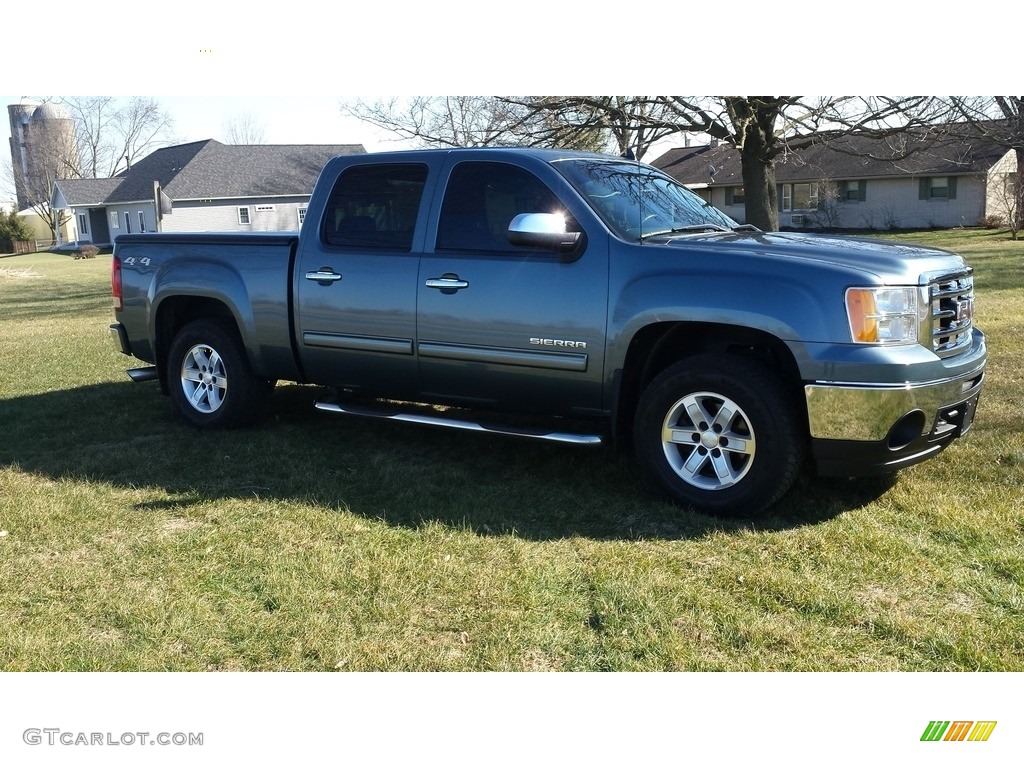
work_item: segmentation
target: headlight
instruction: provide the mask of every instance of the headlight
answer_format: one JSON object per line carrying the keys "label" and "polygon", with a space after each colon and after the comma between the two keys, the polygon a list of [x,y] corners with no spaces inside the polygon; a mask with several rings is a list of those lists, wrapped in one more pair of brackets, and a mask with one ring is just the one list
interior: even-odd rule
{"label": "headlight", "polygon": [[853,340],[858,343],[881,344],[895,344],[916,343],[918,339],[918,290],[913,287],[877,287],[873,288],[849,288],[846,292],[846,306]]}

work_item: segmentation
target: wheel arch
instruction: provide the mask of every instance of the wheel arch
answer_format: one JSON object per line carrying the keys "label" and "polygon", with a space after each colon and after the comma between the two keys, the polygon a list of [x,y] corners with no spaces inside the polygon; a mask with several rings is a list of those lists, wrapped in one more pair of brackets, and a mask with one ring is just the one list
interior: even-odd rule
{"label": "wheel arch", "polygon": [[182,328],[193,320],[220,318],[230,322],[241,339],[238,319],[225,302],[218,299],[202,296],[179,295],[166,298],[158,305],[154,320],[155,328],[154,336],[155,344],[155,354],[161,390],[164,394],[169,394],[167,358],[172,342]]}
{"label": "wheel arch", "polygon": [[616,439],[629,438],[639,399],[650,382],[669,366],[681,360],[705,353],[730,353],[758,360],[775,372],[787,390],[791,392],[806,429],[806,405],[802,396],[802,381],[796,359],[792,351],[781,339],[765,331],[741,326],[704,322],[666,322],[650,324],[640,329],[630,341],[622,367],[616,374],[616,390],[613,411],[613,433]]}

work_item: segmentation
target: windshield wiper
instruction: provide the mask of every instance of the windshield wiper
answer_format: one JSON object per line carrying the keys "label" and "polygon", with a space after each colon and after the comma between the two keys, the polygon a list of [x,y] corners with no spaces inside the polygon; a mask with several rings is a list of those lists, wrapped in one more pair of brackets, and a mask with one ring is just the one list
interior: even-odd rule
{"label": "windshield wiper", "polygon": [[761,233],[764,231],[754,225],[750,224],[742,224],[733,228],[733,232],[750,232]]}
{"label": "windshield wiper", "polygon": [[707,222],[705,223],[687,225],[645,234],[641,238],[653,237],[666,234],[673,234],[687,232],[712,231],[715,232],[728,232],[730,230],[720,225]]}

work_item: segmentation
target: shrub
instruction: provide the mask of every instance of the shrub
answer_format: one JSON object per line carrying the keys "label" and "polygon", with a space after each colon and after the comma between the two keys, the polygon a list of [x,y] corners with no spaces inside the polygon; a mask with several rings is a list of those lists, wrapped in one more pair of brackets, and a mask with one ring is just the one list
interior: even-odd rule
{"label": "shrub", "polygon": [[19,241],[31,240],[34,236],[32,230],[24,220],[17,216],[17,211],[13,208],[8,212],[0,209],[0,250],[6,252],[14,250],[14,242]]}

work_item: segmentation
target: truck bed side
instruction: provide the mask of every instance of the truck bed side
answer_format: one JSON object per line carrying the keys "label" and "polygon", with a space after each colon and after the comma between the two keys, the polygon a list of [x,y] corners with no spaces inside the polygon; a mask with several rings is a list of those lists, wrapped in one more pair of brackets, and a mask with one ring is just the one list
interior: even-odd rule
{"label": "truck bed side", "polygon": [[301,380],[301,373],[292,346],[292,305],[291,276],[298,237],[291,233],[152,233],[118,236],[114,251],[122,272],[123,309],[116,314],[125,331],[130,354],[162,368],[167,348],[179,329],[188,322],[206,316],[226,316],[234,319],[254,373],[269,379]]}

